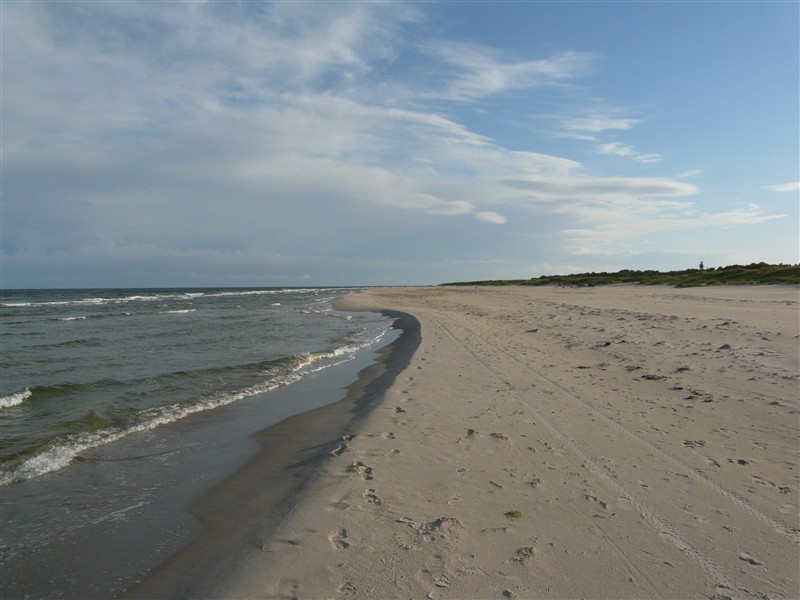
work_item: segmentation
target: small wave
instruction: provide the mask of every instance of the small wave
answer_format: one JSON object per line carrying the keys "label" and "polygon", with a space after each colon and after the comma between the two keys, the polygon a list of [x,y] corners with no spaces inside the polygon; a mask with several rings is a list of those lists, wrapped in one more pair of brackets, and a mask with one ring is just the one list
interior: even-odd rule
{"label": "small wave", "polygon": [[86,320],[87,317],[85,315],[83,316],[75,316],[63,317],[57,319],[60,321],[69,321]]}
{"label": "small wave", "polygon": [[150,302],[174,299],[189,300],[204,296],[204,292],[186,292],[184,293],[176,293],[145,295],[136,295],[117,297],[94,297],[66,300],[39,301],[27,302],[16,302],[0,303],[1,306],[18,308],[27,307],[54,306],[76,306],[95,305],[118,304],[126,304],[132,302]]}
{"label": "small wave", "polygon": [[176,404],[148,410],[141,414],[141,421],[124,429],[110,428],[73,435],[27,460],[16,468],[0,474],[0,486],[30,479],[65,467],[87,450],[119,440],[131,434],[151,430],[161,425],[173,422],[195,413],[214,409],[250,397],[262,394],[298,381],[308,375],[348,361],[359,351],[379,342],[387,330],[383,330],[360,340],[354,340],[331,350],[304,354],[296,357],[293,366],[288,369],[270,373],[266,381],[232,392],[224,392],[205,398],[194,404]]}
{"label": "small wave", "polygon": [[25,389],[19,392],[0,398],[0,408],[7,408],[20,405],[32,395],[32,393],[29,388],[25,388]]}
{"label": "small wave", "polygon": [[73,435],[25,461],[15,469],[0,473],[0,486],[31,479],[64,468],[85,451],[122,439],[128,435],[151,430],[159,426],[173,422],[195,413],[217,408],[251,396],[264,393],[299,380],[302,376],[294,372],[235,392],[218,394],[193,405],[177,404],[146,410],[142,421],[127,428],[109,428]]}
{"label": "small wave", "polygon": [[107,303],[112,301],[112,299],[100,298],[83,298],[85,299],[70,300],[48,301],[27,302],[11,303],[3,303],[2,306],[7,307],[27,307],[50,306],[63,306],[86,305],[98,305]]}
{"label": "small wave", "polygon": [[[151,295],[135,295],[115,297],[92,297],[64,300],[20,302],[1,302],[0,306],[12,308],[20,308],[46,306],[71,306],[117,304],[124,304],[132,302],[148,302],[179,299],[190,300],[202,297],[212,298],[217,297],[228,297],[262,295],[289,294],[315,294],[348,291],[353,291],[357,288],[282,288],[278,289],[244,290],[236,290],[217,292],[189,292],[155,293]],[[328,301],[335,296],[322,298]]]}
{"label": "small wave", "polygon": [[57,348],[64,348],[81,347],[90,346],[97,343],[95,340],[89,339],[72,339],[50,345],[50,347]]}
{"label": "small wave", "polygon": [[332,350],[313,353],[302,354],[299,359],[299,364],[295,368],[296,372],[301,370],[308,366],[321,361],[339,358],[348,355],[352,355],[361,350],[369,347],[378,342],[383,338],[385,331],[380,332],[363,340],[353,341],[338,347]]}
{"label": "small wave", "polygon": [[237,291],[221,292],[209,293],[207,297],[238,297],[242,296],[263,295],[272,295],[277,294],[281,292],[281,290],[249,290],[245,291]]}
{"label": "small wave", "polygon": [[207,297],[229,297],[242,296],[265,295],[288,294],[318,294],[324,291],[334,291],[348,289],[350,288],[325,288],[324,290],[319,288],[282,288],[280,289],[248,290],[243,290],[207,293]]}
{"label": "small wave", "polygon": [[166,314],[184,314],[188,313],[195,312],[196,309],[178,309],[176,310],[171,310],[163,311],[165,315]]}

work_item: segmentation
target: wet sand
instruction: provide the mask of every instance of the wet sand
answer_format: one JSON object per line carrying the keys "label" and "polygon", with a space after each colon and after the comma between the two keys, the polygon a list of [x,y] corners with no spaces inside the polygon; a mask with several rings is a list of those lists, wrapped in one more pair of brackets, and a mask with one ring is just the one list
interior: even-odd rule
{"label": "wet sand", "polygon": [[[265,493],[273,485],[270,464],[256,464],[219,488],[197,508],[217,532],[240,520],[253,539],[231,554],[226,567],[216,575],[202,573],[200,588],[171,587],[166,597],[264,598],[798,598],[800,433],[798,287],[791,286],[692,288],[613,286],[596,288],[407,288],[372,290],[345,298],[338,308],[349,310],[391,309],[414,315],[421,325],[422,339],[410,362],[368,400],[375,409],[334,432],[321,427],[317,447],[288,448],[303,427],[274,438],[275,448],[297,457],[292,470],[313,463],[315,472],[301,484],[284,472],[291,503],[275,497],[230,511],[231,498]],[[190,572],[218,540],[210,533],[189,563],[167,563],[161,573],[165,581]],[[144,586],[134,595],[155,597]]]}
{"label": "wet sand", "polygon": [[151,572],[145,579],[122,596],[126,598],[197,598],[218,596],[220,585],[234,578],[250,560],[259,557],[279,526],[292,515],[299,500],[319,477],[329,460],[346,448],[346,440],[381,399],[386,389],[406,366],[419,343],[419,324],[412,316],[385,310],[387,316],[396,318],[393,328],[404,331],[399,338],[379,351],[380,360],[359,373],[358,380],[348,387],[345,399],[293,416],[252,436],[260,444],[260,452],[247,465],[192,505],[189,512],[202,524],[199,536]]}

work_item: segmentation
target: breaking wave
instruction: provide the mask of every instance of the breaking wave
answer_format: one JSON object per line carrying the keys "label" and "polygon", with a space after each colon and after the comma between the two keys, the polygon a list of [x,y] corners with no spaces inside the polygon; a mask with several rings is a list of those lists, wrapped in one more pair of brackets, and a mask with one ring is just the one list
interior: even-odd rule
{"label": "breaking wave", "polygon": [[[268,370],[264,381],[238,390],[217,393],[189,402],[180,402],[164,406],[145,409],[134,417],[134,422],[124,427],[104,427],[93,431],[71,434],[57,438],[47,447],[13,467],[0,472],[0,486],[22,481],[43,475],[64,468],[87,450],[119,440],[129,435],[150,430],[162,425],[176,421],[192,414],[224,406],[243,399],[255,396],[298,381],[306,376],[353,359],[358,352],[380,342],[388,328],[361,339],[354,340],[327,351],[305,353],[284,361],[281,365]],[[16,406],[31,396],[33,392],[27,389],[0,399],[0,408]]]}
{"label": "breaking wave", "polygon": [[32,391],[28,388],[10,395],[0,398],[0,409],[13,407],[19,405],[32,396]]}

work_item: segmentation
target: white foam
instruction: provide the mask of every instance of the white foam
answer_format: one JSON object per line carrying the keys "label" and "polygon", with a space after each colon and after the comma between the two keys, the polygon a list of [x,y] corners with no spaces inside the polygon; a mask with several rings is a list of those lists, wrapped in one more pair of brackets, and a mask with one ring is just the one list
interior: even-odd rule
{"label": "white foam", "polygon": [[242,291],[220,292],[212,293],[208,294],[208,297],[235,297],[257,295],[273,295],[281,292],[279,290],[249,290],[247,291]]}
{"label": "white foam", "polygon": [[87,316],[73,316],[69,317],[62,317],[57,320],[64,321],[69,321],[86,320]]}
{"label": "white foam", "polygon": [[2,306],[9,307],[61,306],[74,306],[95,305],[118,304],[125,304],[131,302],[149,302],[173,299],[192,299],[204,296],[205,294],[201,292],[188,292],[186,293],[171,294],[137,295],[118,297],[94,297],[71,300],[61,300],[32,302],[2,303]]}
{"label": "white foam", "polygon": [[[175,299],[193,299],[203,297],[247,296],[258,295],[293,294],[315,294],[345,291],[354,291],[358,288],[283,288],[268,290],[244,290],[224,292],[191,292],[145,295],[134,295],[122,297],[95,297],[70,300],[63,300],[28,302],[12,302],[0,303],[0,306],[9,307],[58,306],[120,304],[132,302],[148,302]],[[321,298],[325,302],[336,296]]]}
{"label": "white foam", "polygon": [[20,405],[33,394],[28,388],[26,388],[19,392],[0,398],[0,408],[7,408]]}
{"label": "white foam", "polygon": [[[14,470],[0,473],[0,486],[32,478],[64,468],[77,456],[89,449],[119,440],[133,433],[147,431],[164,424],[173,422],[192,414],[216,408],[250,397],[265,393],[300,380],[305,376],[351,360],[357,352],[380,341],[388,329],[377,332],[366,332],[364,338],[325,352],[309,353],[298,357],[297,363],[290,372],[281,374],[270,373],[266,381],[237,391],[217,394],[190,405],[176,404],[152,409],[144,421],[125,429],[107,429],[77,435],[27,460]],[[26,399],[31,393],[26,390],[17,394],[27,394]],[[13,398],[16,394],[2,399]]]}
{"label": "white foam", "polygon": [[178,310],[172,310],[164,311],[164,313],[169,314],[184,314],[188,313],[195,312],[196,309],[180,309]]}

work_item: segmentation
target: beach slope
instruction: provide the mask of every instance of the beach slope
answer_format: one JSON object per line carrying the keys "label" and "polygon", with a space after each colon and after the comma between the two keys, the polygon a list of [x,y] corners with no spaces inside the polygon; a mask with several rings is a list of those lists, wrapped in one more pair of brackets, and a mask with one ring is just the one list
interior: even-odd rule
{"label": "beach slope", "polygon": [[682,289],[625,285],[594,288],[463,287],[376,289],[343,298],[339,307],[346,310],[389,309],[413,314],[421,323],[422,341],[408,365],[313,485],[260,552],[250,554],[215,592],[219,597],[396,598],[798,598],[798,584],[798,410],[798,287],[789,286],[731,287]]}

